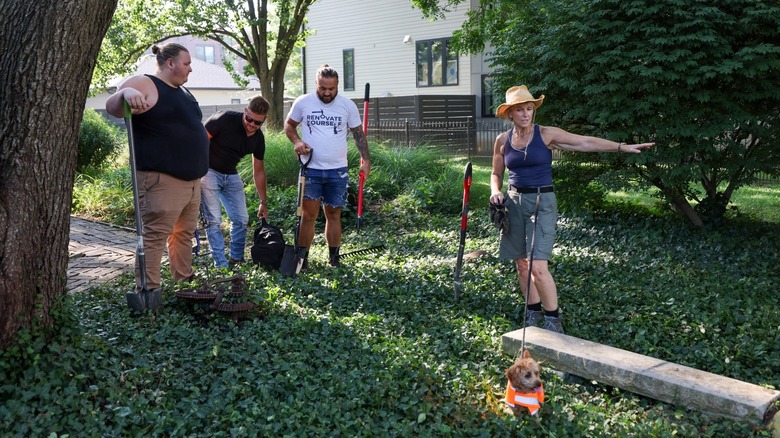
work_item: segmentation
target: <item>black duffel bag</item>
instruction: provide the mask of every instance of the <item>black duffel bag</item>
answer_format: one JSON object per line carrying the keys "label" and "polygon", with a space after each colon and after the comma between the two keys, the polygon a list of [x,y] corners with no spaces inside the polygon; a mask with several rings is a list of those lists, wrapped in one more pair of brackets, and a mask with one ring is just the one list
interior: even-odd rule
{"label": "black duffel bag", "polygon": [[285,248],[285,242],[283,234],[279,227],[270,224],[263,218],[261,224],[255,229],[254,234],[253,244],[251,248],[251,254],[253,262],[260,265],[278,270],[280,268]]}

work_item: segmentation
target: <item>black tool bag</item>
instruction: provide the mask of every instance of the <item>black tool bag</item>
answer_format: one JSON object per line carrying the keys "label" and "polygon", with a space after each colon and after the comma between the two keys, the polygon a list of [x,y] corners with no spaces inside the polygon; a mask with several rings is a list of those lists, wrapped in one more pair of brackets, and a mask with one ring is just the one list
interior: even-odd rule
{"label": "black tool bag", "polygon": [[280,268],[285,248],[285,242],[283,234],[280,228],[270,224],[263,218],[261,225],[255,228],[253,244],[251,248],[251,254],[253,262],[260,265],[278,270]]}

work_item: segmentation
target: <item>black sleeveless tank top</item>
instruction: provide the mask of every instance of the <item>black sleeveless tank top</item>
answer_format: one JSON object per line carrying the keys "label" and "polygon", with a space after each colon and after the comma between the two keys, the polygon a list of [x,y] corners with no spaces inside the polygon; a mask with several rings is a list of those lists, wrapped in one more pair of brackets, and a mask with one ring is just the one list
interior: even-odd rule
{"label": "black sleeveless tank top", "polygon": [[208,163],[209,143],[206,131],[202,123],[202,113],[195,98],[184,87],[171,87],[156,76],[146,75],[154,82],[158,93],[158,100],[151,109],[141,114],[133,116],[133,126],[136,154],[137,170],[162,172],[186,181],[198,179],[208,172]]}
{"label": "black sleeveless tank top", "polygon": [[518,150],[511,146],[511,142],[514,126],[509,130],[504,147],[504,160],[505,166],[509,171],[509,184],[518,187],[535,187],[548,186],[553,184],[552,175],[552,151],[545,145],[541,136],[541,131],[539,125],[535,124],[533,137],[530,143],[525,150]]}

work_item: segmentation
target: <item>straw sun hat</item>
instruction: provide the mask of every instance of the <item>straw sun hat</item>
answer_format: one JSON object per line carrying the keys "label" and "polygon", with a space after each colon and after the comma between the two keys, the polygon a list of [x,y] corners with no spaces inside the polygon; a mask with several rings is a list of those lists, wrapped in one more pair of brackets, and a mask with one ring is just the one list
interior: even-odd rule
{"label": "straw sun hat", "polygon": [[539,108],[542,104],[545,97],[543,94],[538,98],[534,98],[525,85],[510,87],[506,92],[506,102],[499,105],[496,111],[496,116],[500,118],[506,118],[506,112],[512,107],[523,103],[532,102],[534,103],[535,108]]}

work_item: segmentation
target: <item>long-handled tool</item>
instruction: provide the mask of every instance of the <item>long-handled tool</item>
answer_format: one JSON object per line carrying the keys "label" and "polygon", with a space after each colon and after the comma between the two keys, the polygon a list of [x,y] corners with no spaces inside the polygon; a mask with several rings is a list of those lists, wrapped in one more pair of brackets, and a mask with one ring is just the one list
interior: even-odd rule
{"label": "long-handled tool", "polygon": [[303,200],[305,188],[305,172],[307,167],[313,156],[313,150],[310,150],[308,159],[304,163],[299,154],[298,158],[300,165],[298,183],[298,195],[296,215],[297,215],[294,237],[294,245],[285,245],[285,248],[280,268],[281,273],[285,276],[294,277],[299,273],[302,267],[308,251],[308,247],[301,247],[299,244],[299,238],[303,209]]}
{"label": "long-handled tool", "polygon": [[535,243],[535,238],[538,215],[540,204],[540,200],[541,192],[537,191],[536,194],[535,206],[533,216],[533,229],[531,239],[529,261],[527,283],[525,299],[523,319],[524,323],[520,355],[522,355],[525,350],[525,338],[526,326],[525,322],[527,317],[528,307],[528,299],[530,295],[530,291],[532,280],[532,268],[534,259]]}
{"label": "long-handled tool", "polygon": [[127,300],[128,306],[131,310],[138,311],[150,310],[154,311],[158,309],[162,302],[162,289],[158,288],[151,291],[147,290],[147,283],[145,259],[143,236],[143,225],[140,207],[136,169],[134,140],[131,109],[128,103],[124,101],[125,122],[128,135],[130,169],[134,202],[137,242],[136,255],[140,273],[141,287],[140,291],[127,292]]}
{"label": "long-handled tool", "polygon": [[[363,196],[365,180],[365,173],[361,170],[359,173],[358,195],[357,216],[357,222],[356,231],[359,232],[362,218],[363,204]],[[367,139],[368,116],[370,83],[366,83],[365,88],[365,92],[363,114],[363,122],[362,124],[364,137]],[[361,166],[363,162],[361,158]]]}
{"label": "long-handled tool", "polygon": [[472,166],[471,162],[468,162],[465,169],[463,187],[463,199],[461,217],[461,222],[460,241],[454,274],[454,280],[455,300],[458,301],[460,297],[460,292],[462,288],[462,275],[461,273],[463,261],[463,255],[465,247],[466,235],[469,207],[469,197],[472,178]]}

